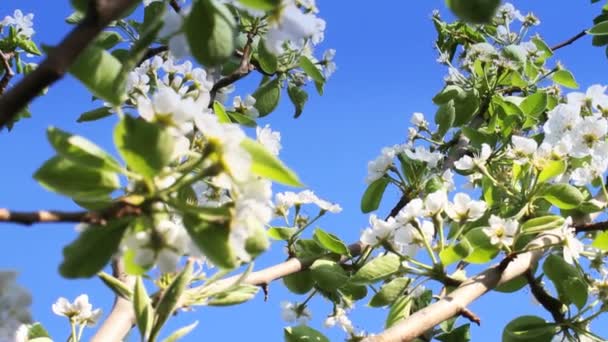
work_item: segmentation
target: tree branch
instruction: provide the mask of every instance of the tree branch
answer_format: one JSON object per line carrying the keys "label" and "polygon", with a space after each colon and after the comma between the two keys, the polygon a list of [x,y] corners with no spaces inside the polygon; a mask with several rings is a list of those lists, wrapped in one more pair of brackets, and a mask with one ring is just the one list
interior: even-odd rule
{"label": "tree branch", "polygon": [[[95,342],[122,341],[126,335],[131,329],[134,323],[134,311],[132,302],[129,300],[117,295],[115,299],[113,307],[109,315],[97,331],[90,341]],[[113,275],[124,283],[128,288],[133,288],[135,283],[136,278],[134,276],[130,276],[125,272],[122,260],[116,259],[112,263]]]}
{"label": "tree branch", "polygon": [[564,321],[565,317],[564,313],[562,309],[564,306],[559,300],[553,297],[548,293],[546,291],[538,279],[535,278],[531,270],[524,273],[527,280],[534,298],[551,314],[556,323],[560,323]]}
{"label": "tree branch", "polygon": [[587,30],[585,29],[574,36],[550,48],[553,52],[557,50],[573,43],[587,34]]}
{"label": "tree branch", "polygon": [[544,252],[542,247],[557,243],[561,240],[558,235],[546,233],[536,238],[528,244],[530,251],[518,255],[516,259],[510,261],[503,271],[500,264],[494,266],[462,283],[459,287],[437,302],[415,313],[383,332],[370,338],[370,342],[395,342],[412,341],[418,336],[442,322],[463,312],[469,304],[489,291],[523,274],[543,256]]}
{"label": "tree branch", "polygon": [[4,52],[0,50],[0,59],[4,69],[4,74],[0,82],[0,96],[4,93],[10,81],[13,77],[15,75],[13,69],[11,68],[10,61],[14,54],[13,52],[8,53],[4,53]]}
{"label": "tree branch", "polygon": [[55,223],[64,222],[98,224],[104,225],[108,220],[113,219],[130,216],[138,216],[142,214],[142,209],[138,206],[133,205],[123,202],[119,202],[104,210],[98,211],[78,211],[74,212],[58,211],[48,211],[44,210],[29,212],[12,211],[7,209],[0,208],[0,222],[15,223],[26,225],[31,225],[37,223]]}
{"label": "tree branch", "polygon": [[163,52],[164,52],[168,51],[168,47],[163,45],[153,48],[149,48],[137,65],[139,66],[140,65],[145,61]]}
{"label": "tree branch", "polygon": [[64,76],[64,75],[80,54],[97,36],[109,23],[116,19],[128,9],[137,4],[140,0],[91,0],[87,13],[83,21],[76,26],[64,39],[60,44],[52,49],[45,60],[31,73],[27,75],[18,83],[0,98],[0,129],[13,120],[20,111],[46,88]]}
{"label": "tree branch", "polygon": [[178,3],[177,0],[170,0],[169,5],[170,3],[170,5],[176,13],[180,13],[181,9],[181,7]]}

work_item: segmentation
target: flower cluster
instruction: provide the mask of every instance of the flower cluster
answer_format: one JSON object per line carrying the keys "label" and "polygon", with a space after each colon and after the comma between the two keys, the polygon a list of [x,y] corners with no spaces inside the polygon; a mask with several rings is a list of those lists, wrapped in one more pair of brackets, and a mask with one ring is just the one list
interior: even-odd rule
{"label": "flower cluster", "polygon": [[17,35],[21,36],[25,38],[30,38],[35,32],[33,28],[33,24],[34,14],[30,13],[25,16],[21,10],[18,9],[14,11],[13,16],[6,16],[0,23],[0,30],[3,27],[13,27],[16,31]]}

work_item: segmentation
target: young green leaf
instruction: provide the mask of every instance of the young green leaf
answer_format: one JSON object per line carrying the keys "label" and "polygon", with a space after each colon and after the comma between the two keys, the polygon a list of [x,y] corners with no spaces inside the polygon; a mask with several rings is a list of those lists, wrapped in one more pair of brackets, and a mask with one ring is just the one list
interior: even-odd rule
{"label": "young green leaf", "polygon": [[156,307],[156,318],[154,326],[150,335],[150,340],[154,340],[162,327],[178,307],[180,300],[192,278],[193,265],[189,261],[184,268],[175,278],[171,283],[168,288],[166,288]]}
{"label": "young green leaf", "polygon": [[371,299],[368,305],[371,307],[380,307],[388,305],[394,302],[398,298],[403,295],[405,291],[411,282],[411,279],[407,278],[396,278],[383,285],[380,289]]}
{"label": "young green leaf", "polygon": [[298,118],[302,114],[304,106],[308,100],[308,93],[301,88],[291,84],[289,84],[287,89],[288,95],[291,101],[295,108],[294,118]]}
{"label": "young green leaf", "polygon": [[368,213],[378,209],[379,206],[385,191],[389,183],[388,177],[383,177],[376,180],[369,185],[366,190],[362,198],[361,203],[361,211],[364,213]]}
{"label": "young green leaf", "polygon": [[300,326],[284,328],[284,338],[285,342],[330,342],[328,338],[318,331],[314,329],[304,325],[300,325]]}
{"label": "young green leaf", "polygon": [[90,200],[107,199],[111,193],[120,187],[119,177],[116,173],[104,171],[99,169],[94,169],[76,164],[65,158],[59,156],[55,156],[44,163],[36,172],[33,177],[43,186],[49,190],[71,197],[76,200]]}
{"label": "young green leaf", "polygon": [[82,82],[94,95],[114,105],[120,105],[123,101],[125,97],[125,84],[117,84],[115,82],[120,75],[122,67],[122,63],[115,57],[101,47],[95,45],[91,45],[83,51],[72,65],[69,70],[71,74]]}
{"label": "young green leaf", "polygon": [[231,246],[229,239],[230,232],[229,227],[225,224],[210,222],[199,217],[187,214],[184,218],[184,225],[190,236],[199,249],[208,257],[211,262],[217,266],[226,269],[231,269],[237,266],[237,258]]}
{"label": "young green leaf", "polygon": [[333,261],[320,259],[314,262],[310,268],[313,279],[320,288],[326,291],[334,291],[343,286],[348,280],[348,276],[341,266],[337,263]]}
{"label": "young green leaf", "polygon": [[245,139],[241,144],[242,147],[249,152],[252,158],[252,172],[259,176],[267,178],[286,185],[297,187],[302,186],[298,177],[295,173],[282,163],[278,158],[273,155],[261,144],[251,139]]}
{"label": "young green leaf", "polygon": [[513,320],[506,325],[503,331],[502,338],[502,342],[525,342],[529,341],[542,342],[550,342],[555,334],[557,326],[550,324],[540,317],[527,315],[529,316],[521,316]]}
{"label": "young green leaf", "polygon": [[136,324],[139,330],[143,340],[147,340],[149,337],[153,327],[154,323],[155,310],[152,306],[151,302],[144,285],[141,277],[137,277],[133,294],[133,304]]}
{"label": "young green leaf", "polygon": [[127,115],[116,125],[114,132],[114,141],[119,153],[126,162],[130,169],[140,174],[149,179],[153,179],[162,169],[170,163],[174,149],[174,139],[168,131],[168,130],[156,123],[151,123],[144,120],[133,118]]}
{"label": "young green leaf", "polygon": [[256,100],[254,107],[258,110],[260,118],[272,113],[278,105],[280,99],[281,89],[280,83],[278,77],[270,81],[262,84],[252,95]]}
{"label": "young green leaf", "polygon": [[557,71],[553,74],[553,78],[552,78],[554,82],[565,87],[575,89],[579,88],[579,86],[571,72],[567,70],[562,69]]}
{"label": "young green leaf", "polygon": [[349,257],[350,253],[348,248],[346,245],[341,239],[334,235],[326,232],[318,227],[314,232],[313,239],[318,242],[320,246],[331,252]]}
{"label": "young green leaf", "polygon": [[101,107],[96,109],[82,113],[76,121],[80,123],[84,122],[95,121],[112,115],[111,108],[107,107]]}
{"label": "young green leaf", "polygon": [[553,184],[547,187],[542,193],[543,198],[552,204],[561,209],[573,209],[577,207],[584,201],[584,197],[582,193],[575,187],[571,185],[564,183],[559,183],[557,184]]}
{"label": "young green leaf", "polygon": [[398,256],[394,254],[389,254],[375,258],[363,265],[354,275],[351,280],[354,283],[364,285],[371,284],[386,278],[397,272],[400,268],[401,262]]}
{"label": "young green leaf", "polygon": [[117,251],[123,236],[130,221],[129,219],[118,219],[111,221],[104,226],[98,225],[91,225],[81,232],[77,239],[63,249],[63,260],[59,268],[60,274],[66,278],[88,278],[95,275],[109,262],[111,258]]}
{"label": "young green leaf", "polygon": [[215,296],[209,300],[207,304],[211,306],[228,306],[240,304],[250,300],[258,293],[259,287],[257,286],[246,284],[242,284],[227,292],[224,292]]}
{"label": "young green leaf", "polygon": [[98,168],[105,171],[121,171],[121,166],[113,157],[99,147],[83,137],[71,134],[51,126],[47,130],[47,137],[49,141],[58,154],[74,163],[82,166],[92,168]]}
{"label": "young green leaf", "polygon": [[214,66],[220,64],[225,61],[231,56],[235,49],[235,31],[236,23],[232,14],[224,4],[211,0],[197,0],[193,2],[191,11],[186,20],[185,27],[186,36],[193,56],[202,64],[206,66]]}

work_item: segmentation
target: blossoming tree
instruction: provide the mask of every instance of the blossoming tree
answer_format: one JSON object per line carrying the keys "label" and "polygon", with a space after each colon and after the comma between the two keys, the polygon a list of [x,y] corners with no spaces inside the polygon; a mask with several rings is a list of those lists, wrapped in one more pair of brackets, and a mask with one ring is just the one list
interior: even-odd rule
{"label": "blossoming tree", "polygon": [[[111,116],[116,122],[112,135],[120,160],[84,137],[49,126],[47,137],[56,154],[42,164],[33,176],[45,189],[70,198],[84,210],[76,212],[46,211],[28,212],[0,209],[0,221],[27,225],[58,222],[77,222],[78,238],[64,248],[59,272],[67,279],[97,277],[117,295],[111,313],[95,309],[84,294],[72,301],[59,297],[51,311],[68,319],[70,341],[81,341],[85,327],[97,326],[93,341],[121,341],[135,325],[143,341],[157,341],[162,331],[170,342],[186,336],[197,324],[170,333],[162,329],[173,315],[193,307],[237,305],[249,300],[278,278],[294,294],[306,295],[300,303],[283,302],[283,318],[293,324],[284,331],[286,341],[329,341],[318,328],[308,326],[308,302],[322,296],[334,304],[325,325],[342,327],[348,341],[469,341],[469,324],[480,320],[467,306],[488,291],[515,292],[527,287],[552,319],[529,315],[515,318],[504,327],[502,341],[605,340],[590,331],[590,323],[607,310],[608,284],[604,263],[608,242],[608,223],[601,221],[608,197],[604,176],[608,168],[608,97],[605,86],[593,85],[584,93],[563,89],[579,87],[573,74],[551,59],[555,51],[590,33],[599,47],[608,44],[608,14],[599,14],[592,28],[552,48],[538,35],[531,35],[540,19],[495,0],[450,0],[447,5],[464,21],[447,22],[434,12],[438,61],[449,69],[444,86],[431,101],[438,107],[432,124],[422,113],[413,113],[408,141],[384,149],[368,166],[367,189],[360,200],[363,213],[372,213],[359,241],[349,245],[331,233],[310,227],[325,215],[340,213],[340,206],[317,197],[311,190],[272,194],[272,181],[299,188],[299,177],[279,159],[280,135],[268,126],[257,127],[256,119],[272,114],[284,92],[293,104],[295,117],[302,115],[310,90],[322,94],[326,81],[335,70],[334,50],[314,51],[323,39],[325,24],[312,0],[195,0],[191,1],[71,0],[75,12],[66,20],[75,27],[57,46],[38,47],[34,40],[33,16],[17,10],[0,22],[0,126],[3,139],[10,139],[9,131],[27,123],[28,105],[68,71],[90,90],[98,106],[77,118],[83,124]],[[29,311],[30,293],[17,285],[14,271],[0,272],[0,341],[51,341],[42,323],[34,323]],[[384,332],[367,332],[347,316],[358,300],[379,308],[389,307]],[[289,258],[266,269],[252,270],[252,261],[267,249],[271,240],[284,246]],[[398,188],[402,197],[384,220],[375,213],[388,186]],[[228,98],[240,80],[256,72],[263,77],[255,92]],[[486,265],[486,270],[476,275],[466,273],[470,265]],[[33,55],[44,55],[40,65],[26,62]],[[255,136],[248,136],[242,126],[255,127]],[[319,214],[305,215],[305,205]],[[238,268],[242,273],[226,276]],[[110,264],[112,275],[103,271]]]}

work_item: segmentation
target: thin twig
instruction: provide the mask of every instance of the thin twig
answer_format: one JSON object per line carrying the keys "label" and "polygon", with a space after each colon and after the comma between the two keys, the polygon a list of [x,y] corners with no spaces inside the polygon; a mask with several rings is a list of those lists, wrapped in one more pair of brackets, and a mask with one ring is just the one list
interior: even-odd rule
{"label": "thin twig", "polygon": [[232,84],[245,77],[252,72],[255,68],[250,62],[252,50],[252,45],[254,36],[251,32],[247,36],[247,41],[243,49],[240,65],[235,71],[228,75],[218,80],[213,86],[210,92],[211,97],[211,101],[210,106],[213,106],[213,101],[220,90]]}
{"label": "thin twig", "polygon": [[534,298],[551,314],[556,323],[562,323],[565,319],[565,315],[563,311],[563,304],[557,299],[548,294],[538,279],[535,278],[531,270],[528,270],[524,275],[527,280]]}
{"label": "thin twig", "polygon": [[0,50],[0,56],[1,62],[4,68],[4,74],[0,82],[0,96],[4,93],[10,81],[15,74],[10,64],[11,57],[12,59],[15,53],[9,52],[11,53],[6,53]]}
{"label": "thin twig", "polygon": [[18,83],[0,97],[0,130],[14,119],[22,109],[49,86],[63,77],[69,68],[81,53],[109,23],[117,19],[128,9],[140,2],[139,0],[91,0],[85,17],[56,47],[51,50],[45,60],[31,73],[27,75]]}
{"label": "thin twig", "polygon": [[139,66],[140,65],[145,61],[161,53],[168,51],[168,47],[163,45],[153,48],[149,48],[137,65]]}
{"label": "thin twig", "polygon": [[59,211],[51,211],[43,210],[28,212],[13,211],[0,208],[0,222],[15,223],[26,225],[31,225],[37,223],[57,223],[61,222],[68,223],[84,223],[105,225],[108,220],[130,216],[138,216],[142,214],[142,208],[123,202],[119,202],[102,211],[77,211],[73,212]]}
{"label": "thin twig", "polygon": [[576,35],[550,48],[552,51],[556,51],[557,50],[573,43],[579,39],[587,35],[587,31],[586,29],[580,32]]}
{"label": "thin twig", "polygon": [[181,7],[178,3],[177,0],[171,0],[169,3],[170,5],[176,13],[180,13],[181,9]]}

